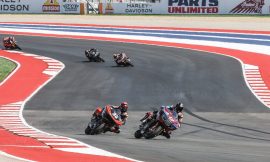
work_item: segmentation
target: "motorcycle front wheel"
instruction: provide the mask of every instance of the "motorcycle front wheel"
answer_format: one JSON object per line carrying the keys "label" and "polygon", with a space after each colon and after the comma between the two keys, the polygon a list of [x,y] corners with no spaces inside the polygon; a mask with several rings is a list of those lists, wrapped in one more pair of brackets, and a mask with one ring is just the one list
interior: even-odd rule
{"label": "motorcycle front wheel", "polygon": [[128,64],[132,67],[134,67],[134,65],[130,63]]}
{"label": "motorcycle front wheel", "polygon": [[15,48],[21,50],[23,50],[17,45],[16,44]]}
{"label": "motorcycle front wheel", "polygon": [[102,62],[104,62],[106,61],[102,58],[100,58],[101,63]]}
{"label": "motorcycle front wheel", "polygon": [[134,137],[138,139],[142,137],[144,135],[142,135],[140,130],[138,130],[134,133]]}
{"label": "motorcycle front wheel", "polygon": [[90,135],[91,131],[91,129],[88,125],[86,129],[85,128],[85,133],[86,135]]}

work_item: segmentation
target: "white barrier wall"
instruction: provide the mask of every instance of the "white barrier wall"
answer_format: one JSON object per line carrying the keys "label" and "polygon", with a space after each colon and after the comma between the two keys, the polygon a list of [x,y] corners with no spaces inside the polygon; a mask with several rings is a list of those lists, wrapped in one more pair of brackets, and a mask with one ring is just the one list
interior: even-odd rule
{"label": "white barrier wall", "polygon": [[[270,14],[270,0],[156,0],[156,3],[107,3],[113,0],[103,0],[102,9],[102,13],[107,14]],[[80,14],[80,2],[77,0],[0,0],[0,13],[55,13]],[[122,2],[122,0],[117,1]]]}
{"label": "white barrier wall", "polygon": [[78,2],[74,2],[67,0],[0,0],[0,13],[70,13],[79,14],[80,12],[80,3]]}
{"label": "white barrier wall", "polygon": [[270,0],[161,0],[161,2],[153,3],[103,3],[103,13],[108,14],[270,14]]}

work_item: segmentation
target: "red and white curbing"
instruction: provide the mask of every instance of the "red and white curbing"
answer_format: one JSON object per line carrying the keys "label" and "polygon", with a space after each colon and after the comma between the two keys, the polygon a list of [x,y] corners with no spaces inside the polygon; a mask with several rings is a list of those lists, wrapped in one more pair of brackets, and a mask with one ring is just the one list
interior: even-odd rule
{"label": "red and white curbing", "polygon": [[[1,126],[5,129],[15,134],[20,136],[24,136],[34,138],[40,141],[48,146],[48,147],[53,148],[71,148],[76,147],[74,148],[82,147],[87,148],[87,145],[84,144],[72,139],[58,136],[43,132],[32,127],[27,124],[24,120],[23,115],[22,117],[22,112],[24,105],[24,101],[13,103],[12,103],[0,106],[0,126]],[[33,57],[37,59],[40,59],[47,63],[48,67],[48,68],[43,71],[43,73],[53,77],[59,73],[64,67],[63,63],[62,63],[58,61],[47,57],[39,56],[34,54],[30,54],[24,53],[17,51],[10,51],[10,53],[14,53],[19,54],[30,57]]]}
{"label": "red and white curbing", "polygon": [[1,115],[0,122],[0,126],[9,131],[15,134],[20,136],[24,136],[34,138],[51,148],[73,148],[73,147],[77,148],[82,147],[86,148],[88,147],[84,144],[80,143],[75,140],[69,138],[58,136],[43,132],[39,130],[35,129],[27,124],[24,120],[20,114],[21,114],[23,107],[23,102],[16,102],[18,103],[13,103],[0,106],[0,117]]}
{"label": "red and white curbing", "polygon": [[244,65],[245,75],[246,79],[248,83],[251,88],[251,89],[254,93],[262,102],[263,103],[268,107],[270,107],[270,91],[269,89],[264,82],[260,73],[260,70],[258,66],[251,65],[247,64]]}
{"label": "red and white curbing", "polygon": [[47,68],[41,73],[48,75],[49,77],[48,81],[40,87],[26,100],[8,104],[0,105],[0,126],[7,131],[12,133],[18,136],[21,136],[33,139],[39,141],[43,145],[30,145],[24,147],[36,147],[53,149],[67,152],[83,154],[104,156],[117,158],[124,159],[127,161],[138,161],[133,159],[129,158],[116,154],[88,145],[77,140],[66,137],[56,135],[44,132],[33,127],[27,124],[23,117],[22,112],[24,108],[25,103],[43,86],[56,76],[60,71],[64,69],[64,64],[59,61],[53,59],[48,57],[40,56],[34,54],[30,54],[17,51],[8,51],[11,53],[15,53],[18,55],[22,55],[28,57],[32,57],[36,59],[40,59],[47,64]]}
{"label": "red and white curbing", "polygon": [[0,106],[0,117],[1,115],[0,122],[0,126],[9,131],[15,134],[20,136],[24,136],[34,138],[50,147],[51,148],[69,148],[74,147],[79,148],[77,147],[82,147],[86,148],[87,147],[85,144],[79,143],[75,140],[64,137],[62,137],[43,132],[34,128],[30,126],[26,123],[25,122],[21,115],[20,115],[23,108],[23,102],[16,102],[18,103],[13,103],[5,105]]}

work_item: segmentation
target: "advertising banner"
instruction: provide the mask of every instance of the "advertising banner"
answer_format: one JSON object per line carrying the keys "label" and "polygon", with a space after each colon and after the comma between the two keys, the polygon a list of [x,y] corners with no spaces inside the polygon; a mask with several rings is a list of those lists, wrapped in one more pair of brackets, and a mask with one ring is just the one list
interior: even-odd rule
{"label": "advertising banner", "polygon": [[221,13],[228,14],[259,14],[257,15],[264,14],[270,14],[270,0],[237,0],[226,3],[224,0],[220,2],[223,7],[221,9]]}
{"label": "advertising banner", "polygon": [[64,13],[62,14],[67,13],[79,14],[80,12],[80,3],[78,2],[70,2],[67,0],[0,0],[0,13]]}
{"label": "advertising banner", "polygon": [[270,0],[235,0],[231,1],[225,0],[161,0],[160,2],[152,3],[103,3],[103,13],[108,14],[270,14]]}
{"label": "advertising banner", "polygon": [[193,0],[195,1],[187,0],[168,0],[168,6],[167,4],[169,14],[218,14],[219,12],[219,0]]}
{"label": "advertising banner", "polygon": [[79,15],[80,11],[80,3],[78,2],[68,2],[68,0],[63,0],[62,2],[61,9],[62,13],[78,13]]}
{"label": "advertising banner", "polygon": [[0,13],[31,13],[34,11],[32,10],[39,11],[34,8],[39,6],[35,6],[35,4],[31,4],[30,1],[32,0],[0,0]]}
{"label": "advertising banner", "polygon": [[[154,14],[162,12],[161,8],[159,3],[109,3],[105,4],[103,13],[108,14]],[[164,8],[163,9],[164,11]]]}

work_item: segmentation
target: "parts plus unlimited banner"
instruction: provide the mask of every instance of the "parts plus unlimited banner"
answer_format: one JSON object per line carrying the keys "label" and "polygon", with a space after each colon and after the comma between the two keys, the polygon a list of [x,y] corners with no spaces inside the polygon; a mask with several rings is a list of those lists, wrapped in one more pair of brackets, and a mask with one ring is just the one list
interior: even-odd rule
{"label": "parts plus unlimited banner", "polygon": [[160,0],[160,2],[152,3],[103,3],[103,13],[106,14],[259,14],[257,15],[264,14],[270,14],[270,0],[235,0],[231,1],[225,0]]}
{"label": "parts plus unlimited banner", "polygon": [[66,0],[0,0],[0,13],[75,13],[79,14],[80,12],[80,3],[78,2],[69,2]]}

